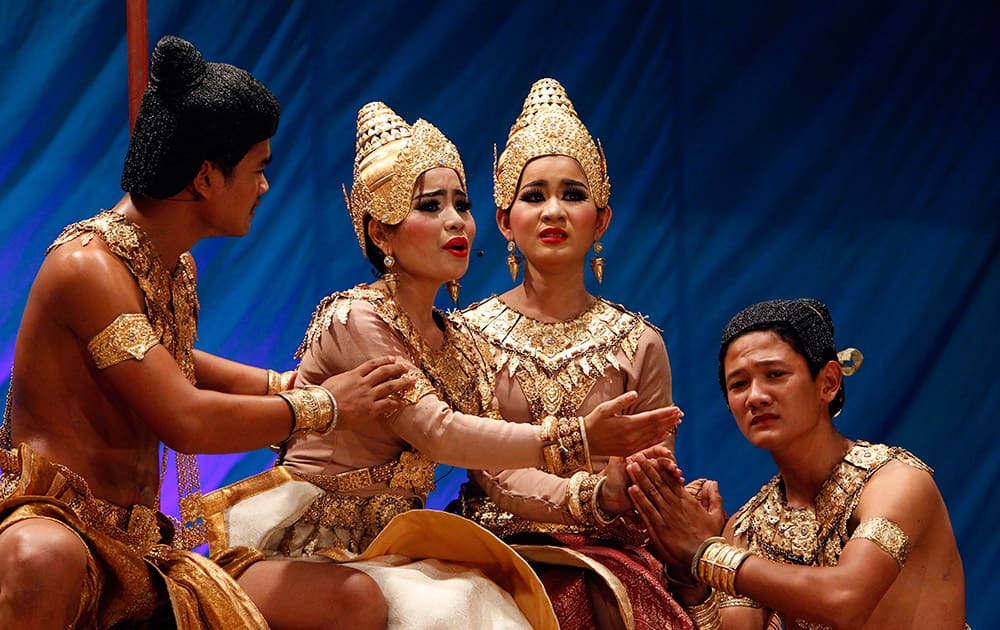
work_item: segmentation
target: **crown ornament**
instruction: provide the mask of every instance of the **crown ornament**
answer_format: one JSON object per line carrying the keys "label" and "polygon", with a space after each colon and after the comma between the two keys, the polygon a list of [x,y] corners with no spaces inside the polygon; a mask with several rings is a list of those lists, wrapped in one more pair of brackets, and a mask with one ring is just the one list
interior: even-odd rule
{"label": "crown ornament", "polygon": [[604,208],[611,193],[604,153],[599,141],[595,142],[580,119],[563,86],[555,79],[543,78],[533,84],[523,104],[521,113],[511,128],[502,154],[494,160],[494,199],[498,208],[509,208],[514,200],[519,179],[528,162],[538,157],[550,155],[564,155],[577,160],[586,176],[596,207]]}
{"label": "crown ornament", "polygon": [[358,112],[353,184],[349,197],[344,186],[345,201],[362,251],[366,254],[364,220],[367,215],[387,225],[397,225],[409,214],[414,185],[418,177],[427,170],[438,167],[450,168],[456,171],[463,189],[467,187],[464,169],[457,148],[434,125],[421,118],[411,126],[384,103],[375,101],[364,105]]}

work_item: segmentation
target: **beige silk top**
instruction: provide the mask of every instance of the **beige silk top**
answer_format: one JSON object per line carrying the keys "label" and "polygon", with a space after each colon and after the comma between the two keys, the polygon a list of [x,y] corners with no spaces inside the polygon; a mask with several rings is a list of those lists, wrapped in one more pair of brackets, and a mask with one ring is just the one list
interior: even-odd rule
{"label": "beige silk top", "polygon": [[[388,462],[411,448],[438,462],[463,467],[531,467],[543,464],[541,430],[524,423],[502,422],[477,416],[466,412],[485,413],[491,404],[483,401],[492,397],[488,382],[480,379],[489,348],[484,348],[481,356],[472,346],[472,338],[443,317],[445,340],[442,348],[432,349],[412,327],[404,311],[387,294],[362,284],[348,291],[333,294],[319,304],[300,351],[302,359],[298,369],[297,386],[319,384],[331,376],[356,367],[368,359],[391,355],[405,358],[419,382],[403,396],[412,402],[389,419],[374,418],[356,430],[336,430],[326,434],[296,435],[288,442],[284,463],[294,473],[332,475]],[[392,488],[384,481],[350,493],[362,496],[381,494],[409,494],[406,489]],[[446,391],[440,391],[432,382],[445,384]]]}
{"label": "beige silk top", "polygon": [[[564,322],[546,323],[535,320],[511,308],[495,296],[466,309],[464,316],[474,334],[482,336],[493,347],[496,364],[495,391],[503,418],[528,419],[537,425],[545,415],[568,416],[586,415],[599,404],[630,390],[638,392],[638,399],[624,413],[632,413],[672,405],[671,372],[666,348],[659,331],[640,316],[619,305],[598,299],[576,318]],[[568,482],[573,470],[558,476],[538,468],[517,470],[490,469],[470,473],[498,507],[523,519],[550,523],[575,524],[567,504]],[[609,460],[605,457],[592,457],[593,471],[603,470]],[[510,532],[494,531],[502,536]]]}

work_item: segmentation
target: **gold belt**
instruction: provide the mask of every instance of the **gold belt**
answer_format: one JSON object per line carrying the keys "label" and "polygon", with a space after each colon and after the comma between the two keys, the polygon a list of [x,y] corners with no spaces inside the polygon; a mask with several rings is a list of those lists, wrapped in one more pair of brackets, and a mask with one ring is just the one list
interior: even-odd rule
{"label": "gold belt", "polygon": [[380,483],[390,481],[394,475],[398,464],[398,460],[393,460],[374,466],[345,472],[334,475],[323,475],[294,473],[296,477],[309,482],[326,491],[340,494],[347,493]]}

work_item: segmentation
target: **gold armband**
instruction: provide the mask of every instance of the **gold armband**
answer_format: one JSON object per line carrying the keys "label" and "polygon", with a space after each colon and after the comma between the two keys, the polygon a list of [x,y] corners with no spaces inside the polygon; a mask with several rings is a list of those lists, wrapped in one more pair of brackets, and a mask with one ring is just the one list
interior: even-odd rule
{"label": "gold armband", "polygon": [[329,391],[322,387],[314,385],[309,385],[302,388],[279,392],[277,395],[283,398],[291,407],[293,414],[293,427],[289,435],[302,431],[315,432],[325,432],[334,428],[337,422],[338,410],[335,398]]}
{"label": "gold armband", "polygon": [[901,570],[907,559],[910,543],[908,536],[897,524],[883,517],[877,517],[865,521],[858,525],[850,539],[862,538],[870,540],[891,556],[897,563]]}
{"label": "gold armband", "polygon": [[268,382],[266,395],[274,395],[280,392],[290,389],[292,381],[296,371],[287,371],[282,373],[269,369],[267,371]]}
{"label": "gold armband", "polygon": [[748,550],[727,544],[722,537],[712,537],[704,541],[694,556],[692,561],[691,574],[701,582],[719,591],[732,595],[737,595],[735,588],[735,577],[740,566],[750,554]]}
{"label": "gold armband", "polygon": [[146,315],[135,313],[131,314],[121,314],[104,329],[91,339],[87,347],[98,369],[104,369],[130,359],[142,360],[149,349],[160,343],[160,339],[153,329]]}
{"label": "gold armband", "polygon": [[699,630],[720,630],[722,626],[721,621],[721,616],[718,593],[715,589],[709,588],[709,593],[706,599],[702,603],[689,607],[685,607],[686,612],[690,615],[695,626]]}

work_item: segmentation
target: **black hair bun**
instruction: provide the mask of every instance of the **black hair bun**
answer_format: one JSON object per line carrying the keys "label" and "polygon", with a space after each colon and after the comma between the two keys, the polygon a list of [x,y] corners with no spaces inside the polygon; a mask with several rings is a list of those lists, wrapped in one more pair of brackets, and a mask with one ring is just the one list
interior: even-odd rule
{"label": "black hair bun", "polygon": [[200,52],[189,42],[178,37],[168,35],[160,39],[153,52],[151,61],[150,84],[159,92],[166,95],[177,95],[188,91],[199,84],[205,75],[207,65]]}

